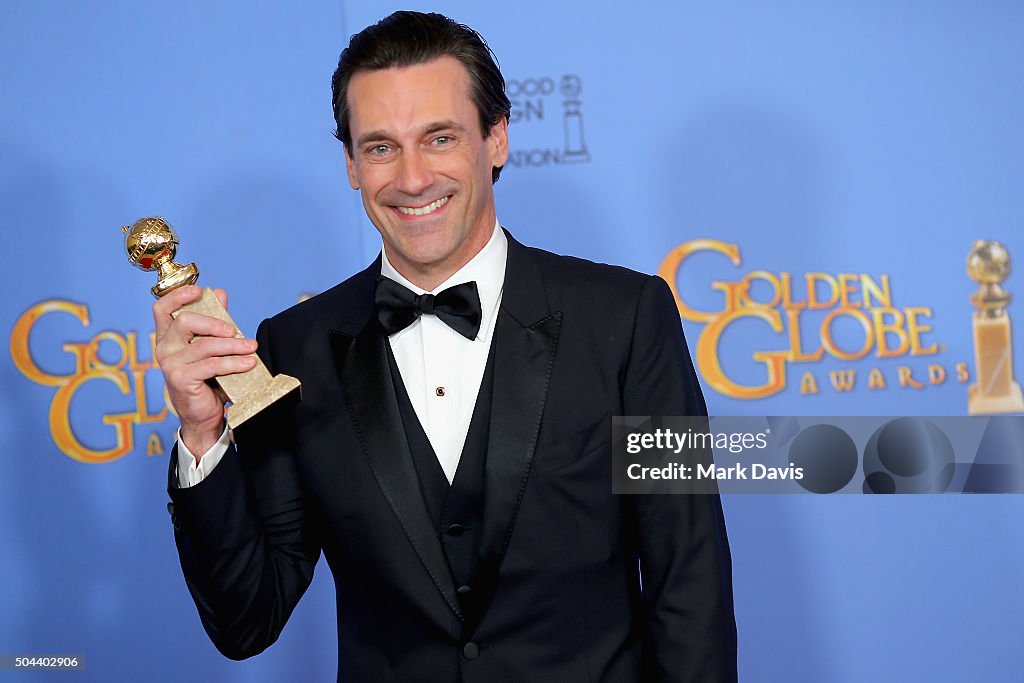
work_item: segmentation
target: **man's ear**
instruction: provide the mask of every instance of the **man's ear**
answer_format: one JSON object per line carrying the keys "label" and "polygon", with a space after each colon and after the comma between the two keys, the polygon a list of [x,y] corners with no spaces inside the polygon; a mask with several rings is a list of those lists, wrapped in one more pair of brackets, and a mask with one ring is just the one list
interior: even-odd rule
{"label": "man's ear", "polygon": [[486,142],[488,143],[492,167],[499,167],[504,166],[507,160],[509,150],[508,129],[508,121],[506,117],[502,116],[496,124],[490,129],[490,133]]}
{"label": "man's ear", "polygon": [[346,169],[349,183],[353,190],[360,190],[359,183],[355,168],[355,163],[349,153],[348,146],[344,145],[343,146],[346,164]]}

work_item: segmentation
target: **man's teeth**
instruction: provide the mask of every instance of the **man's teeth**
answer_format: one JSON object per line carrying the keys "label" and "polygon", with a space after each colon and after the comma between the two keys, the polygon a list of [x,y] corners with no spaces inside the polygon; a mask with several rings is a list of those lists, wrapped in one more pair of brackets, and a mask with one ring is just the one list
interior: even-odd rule
{"label": "man's teeth", "polygon": [[444,197],[425,206],[417,208],[399,206],[395,207],[398,211],[406,215],[421,216],[431,213],[447,203],[449,197]]}

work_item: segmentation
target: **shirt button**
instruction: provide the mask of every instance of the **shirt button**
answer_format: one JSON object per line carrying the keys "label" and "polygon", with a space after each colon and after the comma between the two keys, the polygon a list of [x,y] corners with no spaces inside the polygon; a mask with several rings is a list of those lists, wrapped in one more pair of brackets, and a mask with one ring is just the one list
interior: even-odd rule
{"label": "shirt button", "polygon": [[466,529],[463,525],[457,524],[450,524],[446,529],[446,533],[451,536],[457,537],[461,536]]}
{"label": "shirt button", "polygon": [[435,392],[438,397],[444,397],[446,392],[445,388],[443,386],[440,386],[436,387]]}
{"label": "shirt button", "polygon": [[463,648],[463,655],[468,659],[474,659],[478,656],[480,651],[478,645],[473,642],[467,642]]}
{"label": "shirt button", "polygon": [[464,596],[470,593],[473,589],[468,585],[463,585],[458,587],[457,592],[459,595]]}

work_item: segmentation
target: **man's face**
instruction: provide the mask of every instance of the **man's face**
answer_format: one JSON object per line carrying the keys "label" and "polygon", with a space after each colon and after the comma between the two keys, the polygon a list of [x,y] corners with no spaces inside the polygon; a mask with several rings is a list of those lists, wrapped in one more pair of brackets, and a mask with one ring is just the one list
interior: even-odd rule
{"label": "man's face", "polygon": [[347,94],[350,113],[351,157],[346,150],[346,164],[350,185],[360,190],[367,215],[381,233],[388,258],[400,273],[422,288],[431,290],[472,258],[489,240],[495,221],[491,167],[504,165],[508,150],[507,123],[503,118],[484,138],[475,106],[470,97],[470,78],[464,66],[454,58],[446,56],[420,65],[356,73],[350,80]]}

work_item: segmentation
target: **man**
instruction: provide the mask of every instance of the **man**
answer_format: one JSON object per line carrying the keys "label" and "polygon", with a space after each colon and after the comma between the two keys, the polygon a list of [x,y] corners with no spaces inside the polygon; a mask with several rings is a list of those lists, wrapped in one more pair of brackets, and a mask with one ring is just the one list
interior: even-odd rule
{"label": "man", "polygon": [[[175,535],[186,580],[211,640],[229,658],[252,657],[273,643],[309,583],[322,550],[337,583],[339,680],[423,682],[729,681],[736,678],[730,559],[718,496],[611,496],[611,414],[704,414],[705,408],[667,285],[657,278],[523,247],[497,225],[492,187],[507,157],[509,100],[491,53],[477,33],[442,16],[400,11],[352,37],[333,78],[334,106],[349,179],[383,238],[382,256],[369,268],[324,293],[263,322],[255,340],[233,339],[225,324],[203,316],[170,313],[198,295],[198,287],[178,289],[156,303],[157,353],[181,426],[170,478]],[[272,372],[297,376],[303,383],[302,402],[273,407],[238,430],[234,447],[224,426],[222,401],[206,380],[251,367],[256,349]]]}

